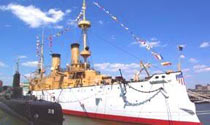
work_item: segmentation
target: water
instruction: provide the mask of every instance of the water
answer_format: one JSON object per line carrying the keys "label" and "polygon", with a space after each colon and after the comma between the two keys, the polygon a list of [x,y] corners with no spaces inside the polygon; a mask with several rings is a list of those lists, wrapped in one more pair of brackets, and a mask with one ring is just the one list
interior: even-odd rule
{"label": "water", "polygon": [[204,125],[209,125],[210,123],[210,104],[206,104],[208,103],[204,104],[196,104],[196,106],[197,114],[200,120],[203,124]]}
{"label": "water", "polygon": [[1,110],[0,111],[0,125],[26,125],[28,124],[23,121],[12,116],[13,115],[8,114],[5,112]]}
{"label": "water", "polygon": [[[63,124],[64,125],[134,125],[136,124],[131,124],[118,122],[103,120],[80,117],[72,116],[66,116],[65,114],[64,118],[65,120]],[[198,104],[196,105],[197,109],[197,113],[200,120],[203,124],[204,125],[209,125],[210,123],[210,104]],[[0,111],[0,125],[26,125],[26,123],[25,123],[19,119],[15,118],[12,116],[6,113],[1,110]]]}
{"label": "water", "polygon": [[72,116],[67,116],[65,115],[64,117],[65,121],[64,121],[63,125],[138,125],[136,124],[131,124],[119,122],[104,120],[94,119],[82,117]]}

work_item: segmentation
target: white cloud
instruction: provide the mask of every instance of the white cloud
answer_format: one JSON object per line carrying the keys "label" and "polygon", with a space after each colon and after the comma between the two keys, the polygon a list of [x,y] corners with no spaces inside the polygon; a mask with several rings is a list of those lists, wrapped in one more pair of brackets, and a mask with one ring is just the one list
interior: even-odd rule
{"label": "white cloud", "polygon": [[72,11],[69,9],[68,9],[64,12],[67,14],[71,13]]}
{"label": "white cloud", "polygon": [[4,63],[0,61],[0,67],[6,67],[8,66]]}
{"label": "white cloud", "polygon": [[199,65],[201,64],[193,66],[194,69],[200,69],[208,67],[205,65]]}
{"label": "white cloud", "polygon": [[137,73],[140,69],[140,65],[136,63],[125,64],[119,63],[103,63],[99,64],[95,64],[94,66],[97,70],[105,72],[107,74],[111,74],[116,73],[114,74],[119,74],[119,69],[121,69],[123,73],[123,77],[124,76],[127,78],[132,78],[136,72]]}
{"label": "white cloud", "polygon": [[190,69],[188,68],[184,68],[186,69],[182,69],[182,72],[186,72],[185,73],[190,71]]}
{"label": "white cloud", "polygon": [[192,76],[193,75],[188,75],[190,74],[183,76],[186,78],[191,78]]}
{"label": "white cloud", "polygon": [[18,56],[19,59],[24,59],[28,57],[23,55],[22,56]]}
{"label": "white cloud", "polygon": [[146,47],[148,45],[153,48],[158,47],[167,47],[167,44],[163,44],[163,46],[159,40],[156,39],[158,38],[151,38],[151,39],[146,41],[146,44],[142,44],[141,42],[134,41],[136,42],[130,43],[133,44],[139,44],[140,47]]}
{"label": "white cloud", "polygon": [[53,27],[56,29],[63,29],[64,27],[60,25],[57,25]]}
{"label": "white cloud", "polygon": [[75,27],[77,27],[77,21],[70,19],[69,19],[67,23],[69,25]]}
{"label": "white cloud", "polygon": [[10,85],[10,87],[13,79],[13,77],[11,76],[5,75],[1,75],[0,77],[0,81],[1,79],[3,81],[3,85]]}
{"label": "white cloud", "polygon": [[155,74],[163,73],[163,71],[159,70],[153,71],[154,75]]}
{"label": "white cloud", "polygon": [[[146,42],[148,46],[149,44],[152,48],[156,47],[160,47],[160,42],[159,41],[155,42],[151,42],[147,41],[148,42]],[[144,45],[139,42],[136,41],[130,44],[139,44],[141,48],[142,47],[146,47],[146,44],[144,44]]]}
{"label": "white cloud", "polygon": [[29,77],[31,77],[31,73],[28,73],[23,75],[28,78]]}
{"label": "white cloud", "polygon": [[201,42],[200,48],[203,48],[210,47],[210,42],[203,42],[202,44]]}
{"label": "white cloud", "polygon": [[193,66],[194,71],[198,73],[203,72],[209,72],[210,70],[210,66],[202,65],[198,64],[200,65],[197,65]]}
{"label": "white cloud", "polygon": [[186,57],[184,55],[180,55],[180,58],[184,59]]}
{"label": "white cloud", "polygon": [[194,58],[190,58],[189,61],[191,63],[198,63],[198,60]]}
{"label": "white cloud", "polygon": [[182,45],[177,45],[183,48],[186,48],[186,45],[184,44],[180,44]]}
{"label": "white cloud", "polygon": [[22,66],[29,67],[37,67],[38,65],[38,61],[27,61],[29,62],[25,62],[21,64]]}
{"label": "white cloud", "polygon": [[33,6],[34,5],[25,6],[17,4],[15,4],[11,3],[6,6],[0,6],[0,10],[5,11],[10,11],[20,19],[23,21],[32,28],[35,28],[52,23],[56,23],[62,20],[65,14],[68,13],[70,13],[70,10],[66,10],[66,13],[63,12],[64,11],[54,9],[50,9],[46,12],[41,11],[40,9]]}
{"label": "white cloud", "polygon": [[125,72],[130,72],[132,70],[136,69],[140,67],[139,64],[133,63],[128,64],[116,63],[103,63],[99,64],[95,64],[94,67],[99,70],[104,70],[110,72],[118,72],[120,68],[122,70],[128,70]]}
{"label": "white cloud", "polygon": [[103,24],[105,23],[101,20],[99,20],[98,23],[102,25]]}
{"label": "white cloud", "polygon": [[[160,45],[160,42],[158,41],[154,42],[148,42],[146,43],[152,47],[152,48],[157,47],[161,46]],[[140,44],[141,47],[146,47],[146,45],[144,45]]]}

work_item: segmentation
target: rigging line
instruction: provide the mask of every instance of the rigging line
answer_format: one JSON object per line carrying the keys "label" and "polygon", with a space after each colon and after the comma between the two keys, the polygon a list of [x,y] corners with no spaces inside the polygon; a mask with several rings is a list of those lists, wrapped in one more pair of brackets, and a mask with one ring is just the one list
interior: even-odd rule
{"label": "rigging line", "polygon": [[141,38],[140,38],[130,30],[127,26],[120,22],[118,18],[111,13],[98,3],[97,2],[93,2],[93,6],[94,5],[98,8],[104,12],[109,16],[110,16],[112,20],[113,20],[121,26],[121,28],[122,28],[128,32],[133,38],[134,39],[135,39],[137,43],[139,43],[143,46],[154,56],[155,56],[156,59],[160,61],[163,60],[164,60],[162,56],[158,53],[155,51],[154,52],[154,47],[148,42],[149,41]]}
{"label": "rigging line", "polygon": [[154,66],[152,63],[152,67],[159,70],[163,72],[166,72],[162,69],[158,67],[160,66],[158,66],[154,64]]}
{"label": "rigging line", "polygon": [[129,29],[126,25],[120,22],[118,18],[111,13],[109,13],[111,12],[107,10],[98,3],[97,2],[93,2],[94,5],[105,12],[106,14],[112,18],[112,20],[113,20],[117,23],[125,30],[138,42],[143,43],[149,47],[149,50],[152,49],[151,45],[147,44],[149,45],[146,44],[146,40],[142,39],[143,38],[140,38],[130,30]]}
{"label": "rigging line", "polygon": [[[101,37],[96,33],[95,33],[94,37],[95,35],[97,39],[98,38],[100,40],[104,41],[104,43],[107,43],[108,45],[108,43],[113,47],[118,49],[130,56],[137,60],[138,62],[140,58],[133,54],[129,52],[124,49],[122,49],[122,48],[118,46],[113,44],[112,42],[108,41]],[[165,71],[163,70],[157,66],[155,65],[153,65],[151,66],[157,69],[162,71],[163,72]]]}
{"label": "rigging line", "polygon": [[96,38],[98,38],[100,40],[104,41],[104,43],[109,43],[112,47],[116,48],[129,55],[135,59],[139,61],[140,58],[133,54],[129,52],[124,49],[123,49],[120,47],[115,45],[111,42],[107,40],[106,40],[98,35],[99,34],[95,34]]}

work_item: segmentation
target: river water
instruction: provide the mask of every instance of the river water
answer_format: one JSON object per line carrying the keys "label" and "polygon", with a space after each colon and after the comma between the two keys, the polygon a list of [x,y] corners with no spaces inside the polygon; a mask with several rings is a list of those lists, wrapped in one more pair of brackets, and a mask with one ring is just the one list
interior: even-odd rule
{"label": "river water", "polygon": [[[95,119],[86,118],[82,117],[70,116],[64,116],[64,120],[65,118],[63,125],[129,125],[127,124],[129,123],[123,123],[110,121]],[[196,106],[197,110],[197,114],[200,120],[203,124],[204,125],[210,125],[210,104],[199,104],[197,105]],[[10,115],[6,113],[1,110],[0,111],[0,125],[25,125],[27,124],[18,119],[13,117]],[[134,124],[129,124],[130,125],[136,125]]]}

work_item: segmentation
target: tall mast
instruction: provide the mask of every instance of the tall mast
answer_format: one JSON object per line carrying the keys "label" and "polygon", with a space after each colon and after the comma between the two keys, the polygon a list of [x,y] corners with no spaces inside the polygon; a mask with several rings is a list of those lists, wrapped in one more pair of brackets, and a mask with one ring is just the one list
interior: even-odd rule
{"label": "tall mast", "polygon": [[40,66],[41,74],[41,78],[43,76],[44,68],[44,28],[43,26],[42,33],[42,37],[41,46],[41,50],[40,55],[41,53],[40,57],[41,55],[40,60]]}
{"label": "tall mast", "polygon": [[16,67],[16,74],[18,72],[19,74],[19,66],[20,58],[17,58]]}
{"label": "tall mast", "polygon": [[91,54],[89,50],[89,47],[87,45],[87,31],[88,29],[91,25],[90,21],[86,20],[86,2],[87,1],[83,0],[82,12],[83,18],[78,24],[79,28],[83,29],[82,30],[82,32],[83,36],[82,34],[83,40],[83,50],[80,54],[84,59],[84,65],[85,69],[89,68],[87,66],[88,61],[87,63],[87,59]]}

